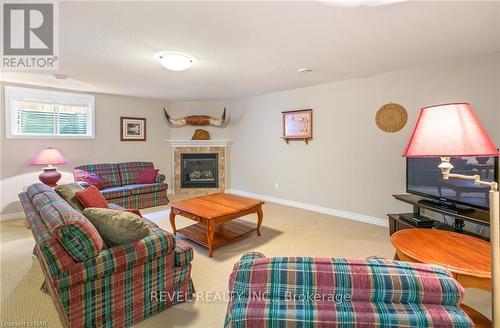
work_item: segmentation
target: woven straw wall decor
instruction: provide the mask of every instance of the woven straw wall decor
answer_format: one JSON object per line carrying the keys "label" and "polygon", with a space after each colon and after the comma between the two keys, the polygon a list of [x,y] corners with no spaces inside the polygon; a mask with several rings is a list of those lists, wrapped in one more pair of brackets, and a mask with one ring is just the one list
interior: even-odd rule
{"label": "woven straw wall decor", "polygon": [[375,120],[378,127],[382,130],[386,132],[393,133],[398,131],[402,129],[406,125],[408,117],[406,109],[402,106],[398,104],[394,103],[389,103],[382,106],[377,112]]}

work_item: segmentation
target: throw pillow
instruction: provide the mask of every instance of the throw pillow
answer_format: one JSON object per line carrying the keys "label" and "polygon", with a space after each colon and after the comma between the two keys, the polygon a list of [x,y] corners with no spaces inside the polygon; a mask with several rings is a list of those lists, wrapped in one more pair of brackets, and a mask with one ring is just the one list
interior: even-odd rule
{"label": "throw pillow", "polygon": [[93,185],[81,191],[76,192],[76,196],[81,203],[82,203],[85,208],[89,207],[104,208],[108,208],[109,204],[104,197],[97,188],[97,187]]}
{"label": "throw pillow", "polygon": [[104,184],[100,176],[96,174],[90,173],[90,174],[83,176],[81,179],[88,184],[96,186],[98,190],[104,189]]}
{"label": "throw pillow", "polygon": [[144,219],[137,215],[126,211],[98,208],[86,208],[82,212],[96,228],[108,246],[111,247],[125,244],[140,240],[149,235],[151,231],[149,226]]}
{"label": "throw pillow", "polygon": [[81,212],[84,208],[84,207],[81,202],[80,202],[76,196],[76,192],[78,192],[84,190],[84,188],[77,183],[68,183],[70,184],[57,185],[55,188],[56,193],[73,208],[78,211]]}
{"label": "throw pillow", "polygon": [[139,174],[138,183],[140,184],[155,183],[155,178],[159,171],[158,169],[146,168],[147,169],[142,169]]}

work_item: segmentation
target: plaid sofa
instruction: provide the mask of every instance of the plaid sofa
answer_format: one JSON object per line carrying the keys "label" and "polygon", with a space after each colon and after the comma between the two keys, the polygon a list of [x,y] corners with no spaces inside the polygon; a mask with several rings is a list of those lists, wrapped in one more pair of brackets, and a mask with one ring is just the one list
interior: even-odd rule
{"label": "plaid sofa", "polygon": [[108,201],[119,205],[126,208],[136,208],[138,209],[168,204],[167,192],[168,186],[165,182],[165,175],[159,173],[156,177],[156,182],[151,184],[139,184],[138,179],[141,170],[147,168],[154,168],[153,162],[126,162],[122,163],[89,164],[75,167],[73,170],[74,180],[85,186],[85,182],[81,178],[91,173],[98,175],[102,180],[105,188],[100,191]]}
{"label": "plaid sofa", "polygon": [[[48,290],[57,309],[63,327],[128,327],[174,304],[179,303],[191,298],[194,290],[191,278],[191,261],[194,257],[192,248],[161,229],[152,222],[145,219],[153,232],[143,239],[129,244],[105,249],[97,231],[90,222],[79,212],[75,210],[46,185],[38,183],[29,187],[19,196],[36,243],[34,252],[38,258],[45,276],[44,287]],[[118,205],[112,205],[117,210]]]}
{"label": "plaid sofa", "polygon": [[283,257],[267,258],[259,253],[247,253],[235,265],[230,277],[229,288],[231,297],[228,307],[225,322],[225,328],[249,327],[473,327],[472,321],[459,306],[463,297],[463,288],[448,272],[441,267],[380,259],[355,260],[342,258]]}

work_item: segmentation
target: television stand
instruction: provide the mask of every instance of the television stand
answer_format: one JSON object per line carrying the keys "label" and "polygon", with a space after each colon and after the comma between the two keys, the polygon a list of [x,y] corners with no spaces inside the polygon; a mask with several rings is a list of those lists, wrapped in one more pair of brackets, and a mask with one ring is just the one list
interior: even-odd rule
{"label": "television stand", "polygon": [[[398,200],[409,204],[413,206],[413,213],[415,217],[419,216],[422,209],[425,209],[442,215],[447,217],[451,217],[455,220],[453,224],[448,224],[440,222],[429,229],[448,230],[473,236],[481,239],[488,240],[488,237],[482,236],[466,230],[464,229],[466,223],[479,225],[489,228],[489,213],[490,212],[478,209],[471,211],[454,211],[454,209],[446,206],[436,206],[436,203],[426,198],[420,196],[409,194],[397,194],[392,196]],[[412,213],[398,213],[396,214],[388,214],[390,232],[391,236],[394,232],[405,229],[416,228],[419,226],[403,217],[401,217]]]}
{"label": "television stand", "polygon": [[439,209],[447,210],[449,212],[456,213],[454,214],[463,213],[470,213],[475,211],[475,209],[468,207],[464,207],[458,206],[454,204],[426,199],[422,199],[417,202],[420,204],[425,205]]}

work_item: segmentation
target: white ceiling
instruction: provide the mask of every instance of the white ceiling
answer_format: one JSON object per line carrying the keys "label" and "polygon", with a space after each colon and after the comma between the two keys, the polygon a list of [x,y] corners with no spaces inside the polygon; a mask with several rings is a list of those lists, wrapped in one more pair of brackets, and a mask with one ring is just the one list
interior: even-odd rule
{"label": "white ceiling", "polygon": [[[177,100],[192,99],[202,100],[235,98],[353,78],[373,75],[407,67],[500,51],[500,2],[402,2],[379,6],[348,7],[326,1],[315,2],[59,2],[60,28],[60,64],[58,73],[69,74],[70,79],[58,80],[51,75],[55,72],[37,73],[3,72],[3,80],[8,81],[107,93]],[[184,52],[197,58],[192,68],[183,72],[172,72],[165,69],[157,62],[154,55],[165,50]],[[300,67],[311,67],[312,73],[297,73]]]}

